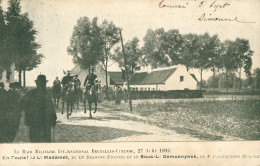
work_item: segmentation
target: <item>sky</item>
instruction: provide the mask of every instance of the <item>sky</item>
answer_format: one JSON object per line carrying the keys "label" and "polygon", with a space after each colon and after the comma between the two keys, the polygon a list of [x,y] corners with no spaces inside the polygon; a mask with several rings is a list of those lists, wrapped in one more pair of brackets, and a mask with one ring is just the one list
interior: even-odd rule
{"label": "sky", "polygon": [[[50,86],[57,75],[60,79],[63,75],[63,70],[70,70],[75,66],[72,62],[72,57],[68,55],[67,50],[74,27],[80,17],[86,16],[90,18],[98,17],[100,23],[105,19],[112,21],[117,26],[123,28],[122,32],[124,43],[136,36],[141,40],[141,44],[148,28],[154,29],[163,28],[166,30],[173,29],[178,29],[181,34],[193,33],[200,34],[207,32],[211,35],[217,34],[222,41],[227,40],[234,40],[238,37],[248,39],[254,54],[252,57],[253,63],[253,69],[260,66],[260,1],[258,0],[178,0],[91,0],[21,0],[22,12],[28,12],[30,19],[34,21],[35,28],[38,32],[37,39],[38,43],[42,46],[39,50],[45,57],[42,64],[35,69],[27,73],[27,85],[30,86],[36,85],[34,81],[39,73],[45,74],[49,80],[48,85]],[[202,21],[198,20],[204,16],[210,17],[234,20],[232,21]],[[1,4],[6,10],[7,0],[2,0]],[[209,72],[204,72],[204,78],[208,77],[213,74]],[[111,70],[118,70],[118,67],[113,65]],[[194,70],[194,74],[199,78],[199,73]],[[176,8],[176,6],[182,7],[184,8]]]}

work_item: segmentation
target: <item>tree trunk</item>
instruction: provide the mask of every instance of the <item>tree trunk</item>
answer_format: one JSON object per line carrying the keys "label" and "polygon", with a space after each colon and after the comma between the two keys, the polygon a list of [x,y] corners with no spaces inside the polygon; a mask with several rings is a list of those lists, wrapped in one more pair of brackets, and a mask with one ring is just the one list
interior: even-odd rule
{"label": "tree trunk", "polygon": [[215,67],[213,65],[213,83],[214,93],[215,91]]}
{"label": "tree trunk", "polygon": [[226,71],[226,90],[228,93],[228,71]]}
{"label": "tree trunk", "polygon": [[202,90],[202,69],[200,69],[200,90]]}
{"label": "tree trunk", "polygon": [[26,87],[26,72],[27,71],[23,70],[23,87]]}
{"label": "tree trunk", "polygon": [[239,86],[238,84],[239,88],[239,92],[241,89],[241,68],[240,66],[239,73]]}
{"label": "tree trunk", "polygon": [[18,72],[19,72],[19,85],[22,86],[22,70],[20,68]]}
{"label": "tree trunk", "polygon": [[108,66],[107,68],[108,64],[108,56],[106,55],[105,69],[106,79],[106,85],[108,88],[108,74],[107,70]]}

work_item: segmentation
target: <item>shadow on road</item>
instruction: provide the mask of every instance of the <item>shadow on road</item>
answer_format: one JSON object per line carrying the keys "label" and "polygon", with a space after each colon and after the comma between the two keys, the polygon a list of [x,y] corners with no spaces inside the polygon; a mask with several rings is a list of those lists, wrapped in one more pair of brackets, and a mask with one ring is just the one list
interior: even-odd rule
{"label": "shadow on road", "polygon": [[58,124],[57,124],[56,128],[55,129],[55,142],[100,142],[107,141],[123,137],[128,137],[134,135],[148,135],[149,133],[144,132],[140,132],[115,128],[107,127],[88,126],[78,125]]}

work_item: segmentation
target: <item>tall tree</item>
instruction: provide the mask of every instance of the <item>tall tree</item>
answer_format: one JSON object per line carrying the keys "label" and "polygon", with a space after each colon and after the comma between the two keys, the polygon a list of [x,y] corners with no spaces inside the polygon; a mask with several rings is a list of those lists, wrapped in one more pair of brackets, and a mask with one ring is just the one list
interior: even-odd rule
{"label": "tall tree", "polygon": [[228,92],[229,85],[228,87],[229,81],[228,77],[229,73],[234,71],[238,68],[237,61],[236,47],[234,42],[229,40],[226,41],[224,41],[224,43],[222,45],[221,57],[222,65],[222,69],[224,70],[226,77],[226,89]]}
{"label": "tall tree", "polygon": [[237,38],[234,43],[235,51],[237,57],[236,61],[238,69],[239,77],[239,91],[241,88],[241,69],[244,68],[247,76],[251,75],[250,74],[249,72],[251,71],[252,61],[250,60],[252,55],[253,55],[253,51],[250,49],[250,45],[248,40]]}
{"label": "tall tree", "polygon": [[254,74],[254,87],[259,90],[260,88],[260,68],[256,68],[254,71],[253,76]]}
{"label": "tall tree", "polygon": [[113,22],[110,22],[110,23],[106,20],[105,19],[102,23],[101,27],[102,31],[102,36],[104,43],[103,48],[104,46],[104,51],[103,56],[101,60],[102,63],[105,69],[106,75],[106,86],[108,86],[107,72],[108,68],[108,62],[111,57],[111,49],[120,41],[119,28],[114,25]]}
{"label": "tall tree", "polygon": [[0,5],[0,68],[7,69],[10,67],[12,61],[12,57],[8,55],[7,42],[7,27],[5,22],[4,13]]}
{"label": "tall tree", "polygon": [[144,38],[143,37],[144,43],[144,47],[143,45],[142,51],[145,55],[145,63],[147,63],[151,64],[152,67],[157,67],[165,65],[167,66],[171,65],[170,61],[170,57],[166,55],[165,48],[162,47],[162,41],[163,43],[162,37],[163,39],[164,35],[165,32],[163,28],[153,31],[152,29],[148,29]]}
{"label": "tall tree", "polygon": [[203,70],[210,68],[209,67],[209,58],[210,50],[211,46],[210,39],[211,38],[208,33],[206,33],[202,35],[199,35],[198,49],[195,49],[193,54],[194,58],[194,67],[198,69],[199,69],[200,75],[200,89],[202,89],[202,76]]}
{"label": "tall tree", "polygon": [[215,85],[215,79],[216,71],[220,69],[221,67],[221,62],[222,64],[220,56],[221,52],[221,43],[218,37],[218,35],[215,35],[211,37],[210,38],[208,42],[208,54],[209,58],[208,61],[208,65],[211,70],[213,73],[213,83],[214,81],[213,85],[214,91],[215,93],[215,87],[216,83]]}
{"label": "tall tree", "polygon": [[[18,63],[20,54],[19,53],[19,43],[20,45],[19,39],[20,35],[19,28],[21,24],[21,19],[20,21],[21,15],[21,11],[20,0],[9,0],[8,3],[8,7],[5,16],[7,24],[7,26],[8,32],[7,30],[8,37],[8,41],[7,39],[8,45],[8,50],[9,56],[13,57],[14,59],[15,64],[17,64]],[[19,76],[19,80],[20,86],[22,81],[21,79],[22,71],[20,68],[16,68],[16,70],[18,70]]]}
{"label": "tall tree", "polygon": [[162,52],[166,54],[163,56],[166,56],[170,58],[170,65],[177,65],[181,63],[180,57],[183,51],[184,47],[183,48],[184,43],[184,39],[182,35],[180,34],[178,30],[175,29],[171,30],[170,30],[164,33],[163,34],[161,40],[162,40],[161,43]]}
{"label": "tall tree", "polygon": [[77,24],[74,28],[73,33],[70,40],[70,45],[67,49],[68,53],[73,56],[73,61],[75,64],[79,64],[84,69],[88,68],[92,65],[94,65],[98,63],[102,58],[103,52],[104,51],[103,46],[104,43],[102,35],[102,30],[98,25],[97,23],[98,19],[97,17],[93,18],[91,22],[88,17],[80,17],[78,21],[77,20]]}
{"label": "tall tree", "polygon": [[6,17],[8,30],[8,34],[9,38],[8,39],[9,51],[11,55],[13,55],[16,68],[17,71],[18,69],[19,75],[19,81],[21,85],[21,77],[22,71],[24,74],[24,86],[26,85],[25,78],[25,72],[33,69],[37,67],[42,61],[43,56],[42,54],[38,54],[37,51],[40,47],[40,45],[35,41],[36,39],[37,32],[34,28],[33,20],[32,22],[29,18],[29,17],[28,13],[21,14],[20,0],[10,0],[9,3],[8,9],[6,13]]}
{"label": "tall tree", "polygon": [[194,68],[194,56],[195,58],[197,53],[198,54],[199,43],[199,39],[198,35],[194,34],[186,34],[188,35],[184,35],[183,38],[184,41],[182,53],[180,57],[180,64],[184,65],[186,67],[187,71],[192,68]]}
{"label": "tall tree", "polygon": [[[142,55],[139,44],[139,39],[136,37],[134,37],[133,39],[124,44],[124,45],[126,57],[126,61],[127,65],[132,72],[133,72],[136,66],[140,63],[141,63],[141,55]],[[117,47],[115,50],[115,54],[113,55],[112,59],[119,63],[120,68],[121,67],[124,67],[124,56],[121,47]]]}

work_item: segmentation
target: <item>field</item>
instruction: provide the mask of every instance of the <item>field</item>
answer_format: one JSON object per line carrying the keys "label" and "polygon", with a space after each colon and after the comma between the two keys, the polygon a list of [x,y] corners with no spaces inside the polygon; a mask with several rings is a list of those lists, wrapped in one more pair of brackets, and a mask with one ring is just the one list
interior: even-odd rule
{"label": "field", "polygon": [[[248,96],[240,98],[236,97],[220,96],[216,99],[215,97],[207,99],[187,99],[157,100],[145,100],[133,101],[133,113],[142,116],[146,118],[146,123],[154,124],[163,128],[171,129],[180,134],[187,134],[201,139],[202,140],[260,140],[260,103],[259,96]],[[120,105],[114,105],[114,102],[106,102],[100,103],[108,108],[106,109],[129,112],[128,103],[123,103]]]}

